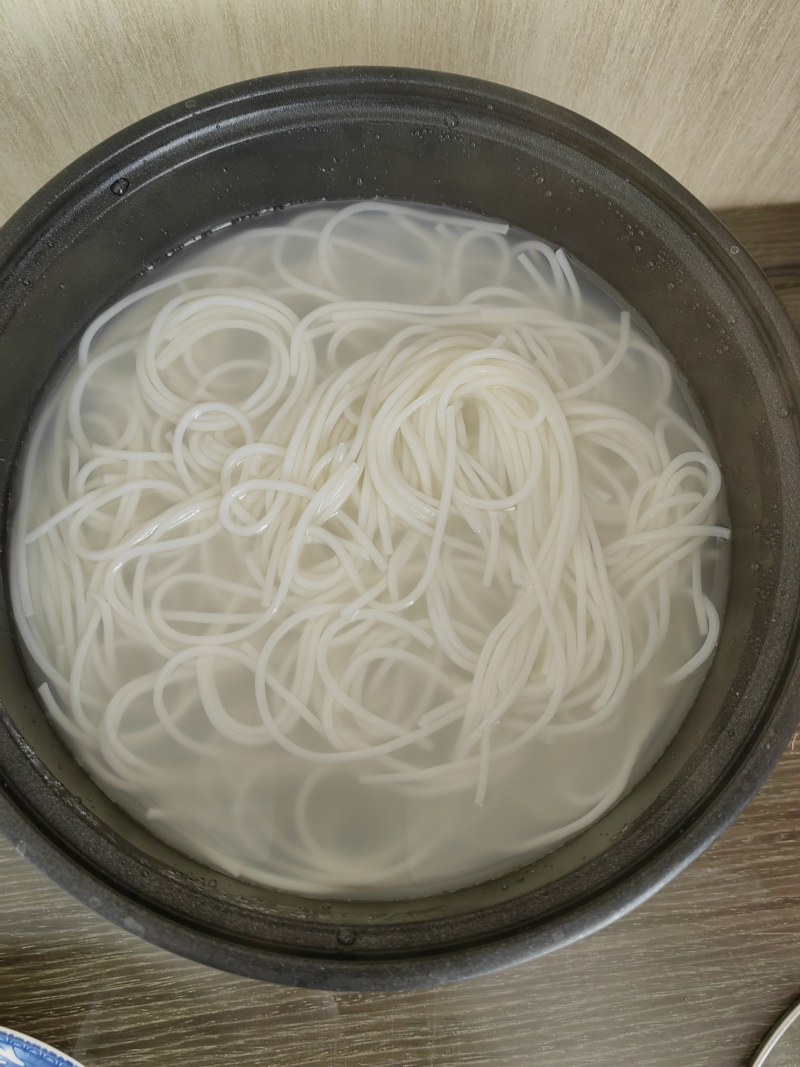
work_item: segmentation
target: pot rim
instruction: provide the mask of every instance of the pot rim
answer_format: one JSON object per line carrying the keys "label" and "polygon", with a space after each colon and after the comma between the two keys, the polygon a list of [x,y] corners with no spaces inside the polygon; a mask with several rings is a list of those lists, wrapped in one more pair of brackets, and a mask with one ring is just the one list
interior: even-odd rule
{"label": "pot rim", "polygon": [[[785,656],[765,714],[699,811],[679,826],[652,852],[594,898],[565,913],[551,914],[531,927],[507,930],[487,942],[421,950],[417,954],[367,958],[333,952],[319,956],[275,950],[220,937],[139,901],[133,892],[100,877],[1,781],[0,823],[20,852],[25,852],[56,882],[110,920],[177,954],[250,977],[333,990],[393,990],[428,987],[471,977],[544,955],[608,924],[648,898],[707,848],[752,799],[795,731],[800,707],[800,670],[796,655],[800,625],[796,603],[792,625],[791,657]],[[731,255],[734,239],[718,219],[666,173],[626,143],[574,112],[521,92],[476,79],[398,67],[345,67],[317,69],[264,77],[217,89],[143,119],[90,150],[52,179],[11,217],[0,232],[0,263],[19,270],[35,256],[37,244],[53,218],[68,222],[87,186],[106,191],[121,174],[135,176],[138,164],[197,132],[237,115],[288,112],[299,103],[358,92],[380,94],[387,108],[407,98],[459,112],[490,106],[495,120],[523,129],[526,118],[638,187],[695,238],[730,284],[744,293],[761,332],[787,361],[783,371],[787,393],[800,398],[800,345],[782,305],[761,271],[744,250]],[[9,723],[0,718],[2,749],[21,742]],[[0,291],[0,320],[13,313],[12,296]]]}

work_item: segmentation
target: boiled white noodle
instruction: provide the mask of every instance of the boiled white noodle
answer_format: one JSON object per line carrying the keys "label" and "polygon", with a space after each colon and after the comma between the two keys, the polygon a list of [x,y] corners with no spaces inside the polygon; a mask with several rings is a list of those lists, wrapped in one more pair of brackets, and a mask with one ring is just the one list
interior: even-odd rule
{"label": "boiled white noodle", "polygon": [[193,856],[241,877],[311,894],[398,895],[460,885],[554,847],[594,821],[623,795],[679,723],[719,637],[719,547],[729,532],[718,516],[721,475],[668,362],[625,312],[549,245],[477,218],[382,202],[307,209],[214,240],[101,314],[83,336],[74,366],[48,397],[30,435],[19,484],[12,541],[11,590],[20,636],[39,676],[41,700],[83,764],[122,805]]}

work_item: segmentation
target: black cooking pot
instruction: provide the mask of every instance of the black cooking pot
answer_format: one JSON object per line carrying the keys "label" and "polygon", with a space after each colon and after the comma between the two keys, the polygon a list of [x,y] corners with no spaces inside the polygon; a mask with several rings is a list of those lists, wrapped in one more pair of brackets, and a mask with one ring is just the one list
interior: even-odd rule
{"label": "black cooking pot", "polygon": [[733,530],[729,601],[716,657],[689,717],[656,766],[622,802],[574,840],[512,875],[453,893],[402,902],[322,902],[246,884],[193,861],[153,837],[102,794],[52,731],[22,666],[7,595],[4,550],[0,663],[0,822],[10,837],[59,883],[108,918],[166,948],[221,968],[274,981],[338,989],[397,989],[452,981],[546,953],[608,923],[651,894],[701,852],[752,798],[790,737],[798,719],[798,631],[800,464],[797,340],[767,280],[719,222],[668,176],[617,138],[571,112],[518,92],[458,77],[398,69],[338,69],[270,77],[219,90],[169,109],[114,136],[54,179],[5,225],[0,243],[0,451],[4,531],[14,505],[12,474],[21,439],[45,383],[91,319],[152,264],[183,243],[225,221],[297,202],[382,196],[467,209],[499,218],[563,246],[610,283],[650,323],[689,381],[721,455]]}

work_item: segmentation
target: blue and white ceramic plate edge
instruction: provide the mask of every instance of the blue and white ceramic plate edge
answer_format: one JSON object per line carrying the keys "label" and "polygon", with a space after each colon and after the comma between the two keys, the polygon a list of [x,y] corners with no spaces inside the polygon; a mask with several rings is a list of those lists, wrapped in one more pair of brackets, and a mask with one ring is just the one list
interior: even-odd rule
{"label": "blue and white ceramic plate edge", "polygon": [[69,1056],[36,1039],[6,1027],[0,1026],[0,1067],[84,1067]]}

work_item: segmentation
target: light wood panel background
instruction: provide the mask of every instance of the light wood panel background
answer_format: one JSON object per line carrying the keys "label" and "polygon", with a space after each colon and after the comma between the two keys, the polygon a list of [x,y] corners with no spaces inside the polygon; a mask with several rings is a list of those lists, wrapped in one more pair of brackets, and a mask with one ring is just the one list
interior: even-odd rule
{"label": "light wood panel background", "polygon": [[156,109],[216,86],[265,73],[310,66],[359,63],[421,66],[481,76],[543,95],[593,118],[642,149],[713,207],[800,200],[800,3],[796,0],[193,0],[0,0],[0,219],[4,218],[53,173],[105,136]]}

